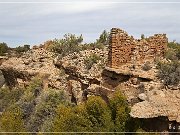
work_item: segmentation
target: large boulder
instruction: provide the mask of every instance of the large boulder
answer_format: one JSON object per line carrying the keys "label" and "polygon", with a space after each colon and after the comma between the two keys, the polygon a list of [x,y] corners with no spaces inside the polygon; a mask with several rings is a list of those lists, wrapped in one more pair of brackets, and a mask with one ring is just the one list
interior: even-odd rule
{"label": "large boulder", "polygon": [[168,117],[169,121],[175,121],[180,122],[180,97],[179,99],[180,91],[178,90],[173,90],[175,91],[169,90],[163,90],[165,91],[159,90],[152,90],[154,91],[149,91],[147,94],[147,98],[145,101],[141,102],[140,102],[136,104],[131,108],[131,112],[130,115],[135,118],[152,118],[162,116]]}

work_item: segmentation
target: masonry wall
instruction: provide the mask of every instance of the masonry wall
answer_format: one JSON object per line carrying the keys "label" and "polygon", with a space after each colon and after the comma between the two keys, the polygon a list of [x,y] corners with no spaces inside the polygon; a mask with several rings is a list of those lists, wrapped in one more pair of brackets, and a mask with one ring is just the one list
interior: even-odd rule
{"label": "masonry wall", "polygon": [[124,31],[120,29],[116,28],[112,28],[111,31],[110,38],[110,42],[108,58],[108,66],[112,68],[117,68],[124,64],[128,63],[133,64],[142,63],[148,60],[148,61],[152,61],[157,57],[163,57],[166,49],[167,47],[168,40],[165,34],[155,34],[155,35],[148,38],[139,40],[135,39],[131,36],[130,36]]}

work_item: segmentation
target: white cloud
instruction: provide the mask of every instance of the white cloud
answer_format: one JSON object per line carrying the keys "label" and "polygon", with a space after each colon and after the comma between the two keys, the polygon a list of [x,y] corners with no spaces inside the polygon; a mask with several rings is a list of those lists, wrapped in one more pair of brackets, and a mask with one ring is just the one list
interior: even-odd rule
{"label": "white cloud", "polygon": [[[88,1],[88,0],[79,1],[78,3],[73,1],[73,2],[69,0],[65,3],[56,3],[51,4],[45,3],[35,3],[27,4],[22,3],[14,4],[0,4],[0,10],[1,8],[0,17],[1,18],[0,25],[0,42],[6,42],[13,46],[27,43],[32,44],[37,44],[49,39],[62,37],[63,34],[68,33],[83,34],[85,38],[85,41],[92,41],[96,39],[102,30],[106,29],[108,30],[113,27],[119,27],[125,30],[129,33],[138,37],[143,33],[146,35],[150,35],[156,33],[167,33],[171,40],[175,39],[179,41],[180,33],[179,26],[180,28],[180,19],[178,18],[180,15],[179,4],[139,4],[111,3],[107,0],[102,0],[94,3],[95,0]],[[30,0],[23,0],[28,1]]]}
{"label": "white cloud", "polygon": [[65,14],[72,13],[78,13],[90,11],[105,9],[114,4],[102,3],[97,3],[89,2],[85,2],[79,3],[73,2],[71,3],[66,3],[50,4],[45,4],[41,5],[42,9],[41,7],[41,13],[45,14],[52,13],[67,13]]}

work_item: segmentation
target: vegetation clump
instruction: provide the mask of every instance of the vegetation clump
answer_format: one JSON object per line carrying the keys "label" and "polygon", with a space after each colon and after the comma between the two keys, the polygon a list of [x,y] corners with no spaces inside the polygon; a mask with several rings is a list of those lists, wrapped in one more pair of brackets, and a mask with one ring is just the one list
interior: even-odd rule
{"label": "vegetation clump", "polygon": [[180,44],[174,42],[170,42],[169,44],[168,42],[168,48],[165,54],[165,59],[166,57],[167,61],[158,61],[157,66],[159,70],[158,75],[158,77],[162,80],[163,80],[164,85],[168,86],[169,85],[175,85],[175,86],[179,84],[180,82],[180,60],[179,62],[180,58]]}
{"label": "vegetation clump", "polygon": [[162,79],[164,84],[167,86],[170,85],[178,85],[180,82],[180,62],[178,61],[173,61],[169,62],[159,62],[158,65],[159,72],[158,73],[158,77]]}
{"label": "vegetation clump", "polygon": [[98,61],[101,60],[100,56],[99,56],[96,54],[91,54],[90,56],[85,58],[84,63],[85,64],[87,69],[91,69],[91,68],[95,63],[96,65]]}
{"label": "vegetation clump", "polygon": [[172,60],[180,60],[180,44],[178,43],[173,42],[169,42],[168,45],[168,49],[166,53],[166,58]]}
{"label": "vegetation clump", "polygon": [[109,43],[109,37],[110,33],[105,30],[100,34],[99,39],[97,39],[97,43],[100,43],[104,45],[108,45]]}
{"label": "vegetation clump", "polygon": [[19,46],[15,48],[15,51],[19,54],[24,52],[28,52],[26,51],[30,50],[30,45],[26,45],[22,46]]}
{"label": "vegetation clump", "polygon": [[50,45],[48,49],[54,52],[58,53],[63,57],[69,54],[69,53],[78,52],[81,50],[80,45],[82,43],[83,39],[82,34],[81,36],[77,36],[73,34],[65,34],[63,39],[57,39],[53,40],[52,45]]}
{"label": "vegetation clump", "polygon": [[12,105],[10,109],[9,107],[6,111],[4,111],[0,117],[0,132],[25,132],[26,130],[24,124],[22,111],[18,106],[14,105],[13,106]]}
{"label": "vegetation clump", "polygon": [[21,132],[25,131],[36,132],[40,131],[42,127],[45,127],[44,121],[45,122],[52,117],[54,117],[56,108],[60,104],[65,104],[63,105],[69,104],[67,98],[62,90],[50,89],[43,90],[42,81],[42,80],[38,78],[34,78],[30,83],[28,87],[24,88],[14,88],[11,90],[7,88],[1,88],[0,91],[0,110],[2,113],[2,115],[0,115],[0,131],[7,132]]}
{"label": "vegetation clump", "polygon": [[87,43],[83,43],[83,35],[77,36],[74,34],[65,34],[63,38],[61,39],[55,39],[50,42],[48,42],[48,46],[47,49],[51,51],[60,54],[62,58],[63,57],[71,53],[77,52],[85,50],[90,50],[98,48],[99,49],[104,49],[105,45],[108,45],[109,39],[109,33],[104,30],[97,40],[95,41],[97,42]]}
{"label": "vegetation clump", "polygon": [[8,89],[0,89],[1,95],[0,100],[4,102],[10,102],[1,107],[0,124],[0,131],[3,132],[65,132],[113,132],[136,131],[133,125],[131,129],[130,127],[132,120],[129,115],[130,110],[126,101],[126,99],[121,93],[117,92],[110,98],[109,103],[106,103],[101,97],[97,96],[93,96],[89,97],[87,101],[79,105],[75,105],[70,103],[66,95],[63,91],[55,89],[49,89],[43,90],[42,83],[40,79],[36,78],[31,81],[28,87],[22,89],[19,93],[15,90],[12,90],[12,94],[17,95],[13,98],[11,98],[11,95]]}
{"label": "vegetation clump", "polygon": [[7,53],[9,48],[6,43],[2,42],[4,43],[0,43],[0,56],[4,56],[5,54],[6,53]]}
{"label": "vegetation clump", "polygon": [[54,125],[52,129],[55,129],[52,131],[59,132],[68,132],[66,131],[73,132],[123,132],[133,130],[131,131],[136,131],[139,126],[131,128],[130,127],[133,121],[132,120],[129,115],[130,110],[127,103],[125,98],[120,92],[116,92],[110,100],[110,102],[108,105],[101,97],[95,96],[89,97],[86,103],[73,107],[67,107],[60,105],[57,109],[57,113],[54,119]]}

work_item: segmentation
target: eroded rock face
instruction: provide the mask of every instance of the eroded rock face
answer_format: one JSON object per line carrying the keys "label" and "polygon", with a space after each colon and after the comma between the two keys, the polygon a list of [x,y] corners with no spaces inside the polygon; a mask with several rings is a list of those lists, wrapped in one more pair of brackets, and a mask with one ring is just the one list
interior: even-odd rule
{"label": "eroded rock face", "polygon": [[[89,50],[81,51],[78,53],[76,53],[76,52],[64,57],[61,59],[56,58],[55,62],[54,60],[55,65],[60,66],[58,67],[63,67],[65,69],[69,70],[70,73],[71,71],[71,74],[76,74],[76,76],[83,77],[85,81],[87,78],[92,79],[94,78],[99,79],[101,78],[101,74],[105,64],[107,60],[107,55],[108,51],[106,50],[94,49],[96,50]],[[92,66],[88,69],[86,66],[85,60],[89,58],[91,55],[95,55],[93,54],[97,55],[98,58],[99,56],[99,60],[97,60],[97,63],[92,64]]]}
{"label": "eroded rock face", "polygon": [[[46,50],[42,47],[34,47],[34,49],[30,50],[19,57],[12,57],[2,63],[0,67],[5,77],[6,83],[9,87],[14,87],[17,85],[22,85],[26,86],[31,79],[33,77],[37,75],[43,78],[44,89],[47,89],[49,87],[53,88],[62,89],[69,93],[69,95],[71,98],[76,104],[83,101],[87,98],[88,92],[97,96],[100,93],[94,93],[93,89],[87,89],[91,84],[95,84],[99,86],[102,78],[101,74],[107,59],[107,54],[108,54],[107,50],[101,50],[99,49],[82,51],[78,53],[74,53],[60,59],[57,54],[50,52]],[[96,55],[97,60],[93,63],[89,69],[85,62],[91,55]],[[101,95],[103,93],[101,90]]]}
{"label": "eroded rock face", "polygon": [[68,83],[68,92],[70,97],[71,95],[71,101],[75,103],[76,104],[83,101],[83,94],[82,87],[80,82],[75,80],[69,80]]}
{"label": "eroded rock face", "polygon": [[11,87],[13,87],[17,84],[25,84],[34,76],[38,75],[46,77],[46,80],[48,80],[46,85],[48,85],[54,88],[59,88],[62,86],[66,85],[67,84],[60,80],[64,80],[61,78],[66,76],[65,75],[61,76],[60,77],[61,70],[60,70],[57,68],[55,66],[53,62],[54,56],[55,54],[48,51],[42,48],[37,48],[35,49],[29,50],[29,51],[25,53],[20,57],[12,57],[5,61],[1,64],[0,68],[6,80],[7,85]]}
{"label": "eroded rock face", "polygon": [[6,84],[8,86],[11,88],[15,87],[18,83],[18,78],[21,78],[22,79],[22,83],[24,83],[26,81],[30,80],[31,75],[27,72],[25,71],[14,70],[12,67],[5,67],[7,68],[3,67],[0,67],[1,70]]}
{"label": "eroded rock face", "polygon": [[[107,50],[94,49],[96,50],[88,50],[80,51],[79,53],[75,53],[77,52],[68,55],[62,58],[58,58],[58,57],[54,59],[54,64],[59,68],[63,68],[65,72],[68,76],[66,78],[68,82],[69,88],[68,88],[72,97],[73,96],[75,97],[72,99],[76,100],[77,104],[87,98],[88,94],[97,95],[101,95],[99,92],[94,90],[95,89],[98,87],[98,89],[101,89],[102,73],[105,64],[107,60],[107,56],[108,52]],[[96,55],[98,58],[99,59],[90,66],[92,67],[88,67],[88,69],[85,61],[91,57],[92,55]],[[98,86],[95,88],[91,86],[93,86]],[[77,89],[77,83],[79,87]]]}
{"label": "eroded rock face", "polygon": [[175,121],[180,122],[180,97],[179,99],[180,91],[178,90],[171,91],[169,90],[163,90],[165,91],[160,90],[157,90],[153,91],[147,92],[147,98],[145,101],[141,102],[140,102],[136,104],[131,108],[131,112],[130,115],[135,118],[152,118],[162,116],[167,116],[170,122],[171,121]]}

